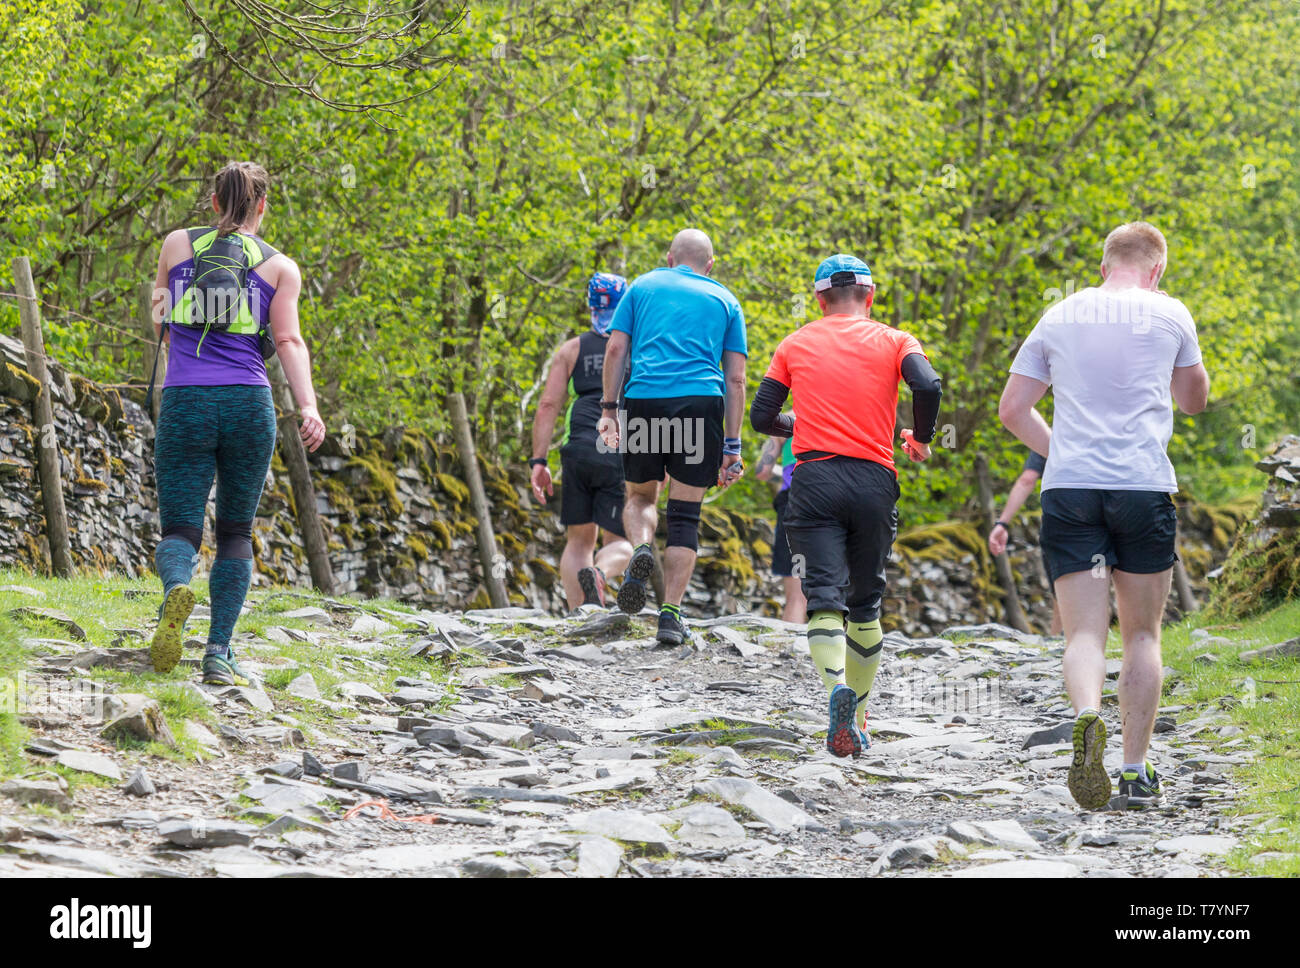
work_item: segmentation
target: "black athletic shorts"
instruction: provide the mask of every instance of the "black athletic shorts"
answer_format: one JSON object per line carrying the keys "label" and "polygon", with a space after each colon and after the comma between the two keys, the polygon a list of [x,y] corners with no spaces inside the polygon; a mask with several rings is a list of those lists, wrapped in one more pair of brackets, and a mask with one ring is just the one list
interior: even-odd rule
{"label": "black athletic shorts", "polygon": [[560,521],[565,526],[595,523],[601,528],[620,537],[624,535],[622,516],[625,492],[621,469],[616,465],[561,456],[561,498]]}
{"label": "black athletic shorts", "polygon": [[1063,575],[1091,569],[1101,563],[1133,574],[1152,574],[1171,568],[1176,560],[1176,509],[1168,493],[1162,492],[1069,488],[1054,488],[1041,492],[1042,518],[1040,544],[1052,583]]}
{"label": "black athletic shorts", "polygon": [[772,554],[771,574],[775,577],[789,577],[793,575],[792,558],[784,523],[785,511],[789,501],[789,489],[782,489],[774,498],[773,507],[776,512],[776,523]]}
{"label": "black athletic shorts", "polygon": [[897,525],[896,503],[900,494],[895,473],[885,466],[865,459],[837,457],[799,462],[794,471],[783,521],[796,573],[800,575],[809,613],[821,610],[847,611],[850,621],[868,622],[879,617],[886,582],[885,570]]}
{"label": "black athletic shorts", "polygon": [[723,396],[686,396],[674,398],[629,398],[624,401],[625,421],[621,431],[620,446],[623,450],[623,471],[627,482],[636,484],[662,480],[666,471],[674,480],[690,486],[705,487],[716,485],[722,459],[724,400]]}

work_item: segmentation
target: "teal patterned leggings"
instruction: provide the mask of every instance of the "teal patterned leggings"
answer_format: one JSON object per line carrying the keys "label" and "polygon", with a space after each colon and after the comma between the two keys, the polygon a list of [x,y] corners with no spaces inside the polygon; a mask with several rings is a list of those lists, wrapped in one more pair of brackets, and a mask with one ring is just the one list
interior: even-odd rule
{"label": "teal patterned leggings", "polygon": [[211,616],[208,651],[225,653],[253,576],[252,527],[276,442],[275,412],[268,386],[176,386],[163,390],[155,442],[155,466],[162,538],[155,552],[155,563],[166,593],[190,580],[203,536],[207,500],[216,479],[216,558],[210,574]]}

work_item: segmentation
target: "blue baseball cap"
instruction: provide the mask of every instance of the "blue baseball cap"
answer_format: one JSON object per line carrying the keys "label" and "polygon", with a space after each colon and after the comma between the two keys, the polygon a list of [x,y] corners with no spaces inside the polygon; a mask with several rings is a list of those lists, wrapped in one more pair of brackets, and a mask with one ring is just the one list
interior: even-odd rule
{"label": "blue baseball cap", "polygon": [[814,279],[814,291],[821,292],[833,287],[864,286],[872,287],[873,283],[870,269],[866,263],[857,257],[846,254],[836,254],[824,260],[817,268]]}
{"label": "blue baseball cap", "polygon": [[617,306],[627,288],[627,279],[618,274],[597,272],[591,278],[588,285],[588,303],[591,314],[591,328],[602,335],[607,332]]}

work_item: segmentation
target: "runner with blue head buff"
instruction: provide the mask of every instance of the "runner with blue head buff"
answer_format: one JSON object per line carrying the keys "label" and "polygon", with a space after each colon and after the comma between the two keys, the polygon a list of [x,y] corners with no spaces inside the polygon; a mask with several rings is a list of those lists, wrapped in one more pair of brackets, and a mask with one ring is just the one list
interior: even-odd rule
{"label": "runner with blue head buff", "polygon": [[591,315],[591,329],[601,335],[606,335],[618,304],[627,287],[626,277],[611,273],[596,272],[591,278],[588,285],[588,304]]}
{"label": "runner with blue head buff", "polygon": [[624,481],[620,454],[597,446],[597,426],[601,416],[604,358],[614,312],[628,286],[622,275],[597,271],[589,280],[587,294],[591,328],[563,343],[552,357],[535,415],[532,434],[533,455],[529,462],[533,497],[542,504],[555,493],[547,457],[556,425],[562,413],[564,433],[559,446],[561,473],[560,522],[566,527],[566,544],[560,560],[561,581],[568,606],[605,605],[605,574],[622,572],[633,548],[623,537]]}

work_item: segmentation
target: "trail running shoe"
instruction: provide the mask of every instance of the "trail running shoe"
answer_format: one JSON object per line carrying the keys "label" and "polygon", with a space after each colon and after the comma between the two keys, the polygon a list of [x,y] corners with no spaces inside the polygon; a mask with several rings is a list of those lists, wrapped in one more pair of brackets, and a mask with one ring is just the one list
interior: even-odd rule
{"label": "trail running shoe", "polygon": [[577,575],[577,578],[584,594],[583,605],[594,605],[605,606],[606,602],[605,594],[606,588],[606,581],[603,573],[599,568],[593,567],[581,568]]}
{"label": "trail running shoe", "polygon": [[658,627],[656,638],[659,643],[669,645],[677,645],[683,643],[687,638],[689,634],[684,624],[679,617],[667,610],[660,610],[658,622]]}
{"label": "trail running shoe", "polygon": [[1069,769],[1067,787],[1078,804],[1088,810],[1100,810],[1108,805],[1111,795],[1111,781],[1103,763],[1106,738],[1106,728],[1099,714],[1087,712],[1076,719],[1073,729],[1073,758]]}
{"label": "trail running shoe", "polygon": [[863,748],[863,735],[857,728],[855,720],[856,715],[857,697],[851,688],[846,685],[838,685],[831,691],[829,703],[829,724],[827,734],[827,749],[836,757],[859,756]]}
{"label": "trail running shoe", "polygon": [[159,621],[150,646],[150,655],[155,673],[163,674],[171,672],[177,665],[182,655],[184,626],[195,605],[195,596],[187,585],[176,585],[165,597],[160,613]]}
{"label": "trail running shoe", "polygon": [[646,582],[654,571],[654,555],[648,546],[643,545],[636,549],[627,567],[624,578],[617,595],[617,602],[619,609],[628,614],[638,614],[646,604]]}
{"label": "trail running shoe", "polygon": [[248,675],[241,668],[235,659],[232,651],[228,649],[224,655],[213,653],[206,654],[202,661],[202,681],[206,684],[247,686],[251,683]]}
{"label": "trail running shoe", "polygon": [[1141,809],[1159,804],[1161,797],[1161,789],[1159,777],[1149,763],[1145,763],[1146,776],[1144,778],[1135,771],[1121,771],[1118,784],[1119,794],[1127,798],[1127,808],[1132,809]]}

